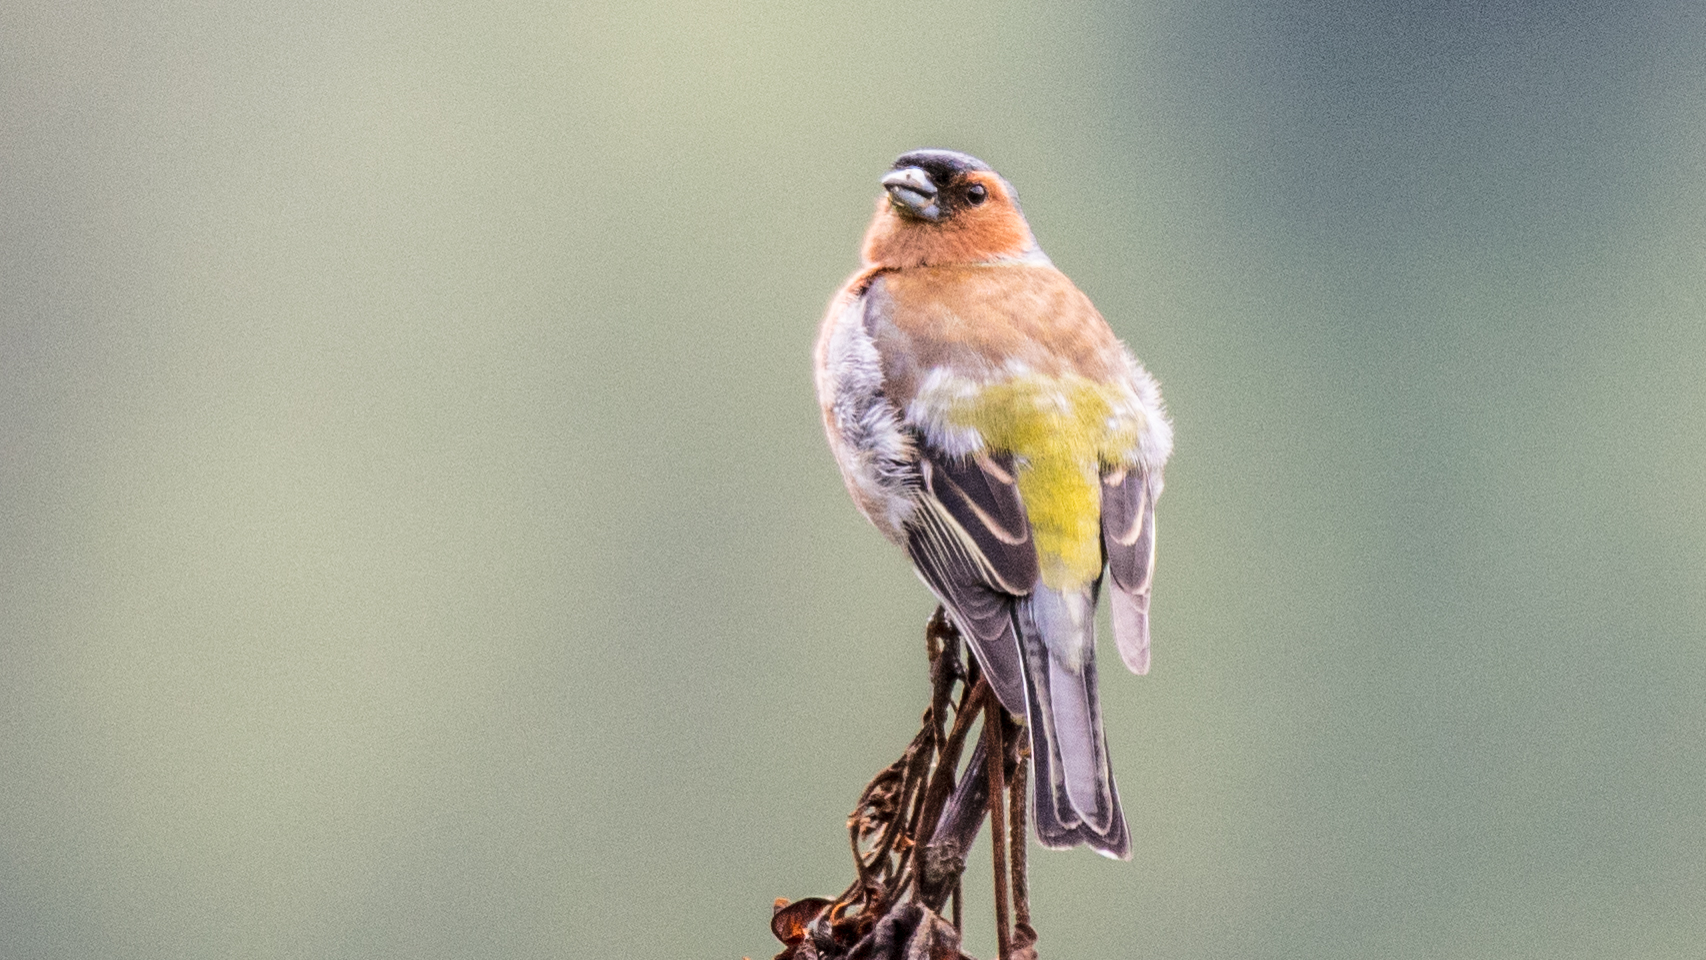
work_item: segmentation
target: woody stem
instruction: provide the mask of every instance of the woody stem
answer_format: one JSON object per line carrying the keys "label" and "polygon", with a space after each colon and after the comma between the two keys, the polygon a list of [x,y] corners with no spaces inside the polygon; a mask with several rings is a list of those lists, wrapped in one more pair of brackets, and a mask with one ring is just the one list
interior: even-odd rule
{"label": "woody stem", "polygon": [[1010,950],[1008,903],[1007,844],[1004,799],[1006,795],[1004,770],[1006,751],[1003,739],[1003,710],[991,689],[985,694],[985,736],[988,747],[986,766],[989,785],[989,814],[991,820],[995,906],[997,934],[998,960],[1007,960]]}

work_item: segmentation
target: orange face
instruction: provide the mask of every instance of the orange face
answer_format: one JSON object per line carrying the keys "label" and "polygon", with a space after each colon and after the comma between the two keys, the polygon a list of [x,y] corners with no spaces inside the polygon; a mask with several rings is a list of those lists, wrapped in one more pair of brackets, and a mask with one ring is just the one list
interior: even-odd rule
{"label": "orange face", "polygon": [[1023,257],[1037,250],[1035,241],[1009,187],[998,175],[986,169],[956,169],[934,165],[930,170],[917,166],[899,168],[883,179],[888,193],[881,199],[864,241],[863,256],[867,264],[891,269],[976,263]]}

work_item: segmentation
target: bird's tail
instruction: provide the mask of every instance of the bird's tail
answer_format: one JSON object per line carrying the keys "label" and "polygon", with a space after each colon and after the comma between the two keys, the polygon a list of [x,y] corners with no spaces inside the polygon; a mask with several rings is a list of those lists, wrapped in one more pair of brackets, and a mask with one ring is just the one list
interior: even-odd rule
{"label": "bird's tail", "polygon": [[1079,591],[1056,591],[1039,584],[1016,608],[1023,663],[1034,769],[1033,820],[1039,841],[1048,848],[1066,848],[1085,843],[1108,857],[1130,859],[1130,839],[1108,758],[1098,698],[1094,650],[1094,617],[1098,583]]}

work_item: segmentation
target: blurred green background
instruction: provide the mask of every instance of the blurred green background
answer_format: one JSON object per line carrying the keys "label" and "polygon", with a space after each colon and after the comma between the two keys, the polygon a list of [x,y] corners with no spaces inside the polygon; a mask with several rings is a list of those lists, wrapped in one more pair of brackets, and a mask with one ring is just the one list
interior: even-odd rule
{"label": "blurred green background", "polygon": [[[1130,865],[1079,852],[1033,855],[1034,908],[1044,957],[1697,958],[1706,933],[1706,10],[1697,4],[1155,2],[930,6],[901,3],[67,3],[0,9],[0,952],[9,958],[766,957],[771,897],[837,893],[851,877],[841,822],[868,776],[900,752],[924,704],[924,588],[848,502],[820,435],[807,358],[823,306],[846,275],[889,160],[925,144],[972,151],[1016,183],[1039,239],[1162,380],[1180,437],[1162,510],[1153,674],[1138,680],[1103,662],[1109,734],[1136,840]],[[984,880],[974,880],[972,952],[992,955]]]}

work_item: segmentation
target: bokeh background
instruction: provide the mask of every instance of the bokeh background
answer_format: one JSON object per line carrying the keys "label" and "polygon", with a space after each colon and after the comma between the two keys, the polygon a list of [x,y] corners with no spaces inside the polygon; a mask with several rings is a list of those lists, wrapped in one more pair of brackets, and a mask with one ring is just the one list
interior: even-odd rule
{"label": "bokeh background", "polygon": [[[1139,680],[1103,663],[1109,738],[1136,836],[1133,863],[1039,850],[1031,860],[1044,957],[1698,958],[1706,930],[1706,10],[1696,3],[1345,2],[853,3],[108,3],[68,0],[0,9],[0,952],[9,958],[765,957],[771,898],[836,893],[850,877],[842,820],[862,786],[912,735],[925,692],[920,628],[932,605],[900,557],[850,507],[820,436],[807,359],[823,305],[849,272],[885,166],[904,149],[939,144],[979,154],[1018,185],[1039,239],[1162,380],[1180,438],[1162,508],[1153,674]],[[993,954],[982,881],[968,906],[974,954]]]}

